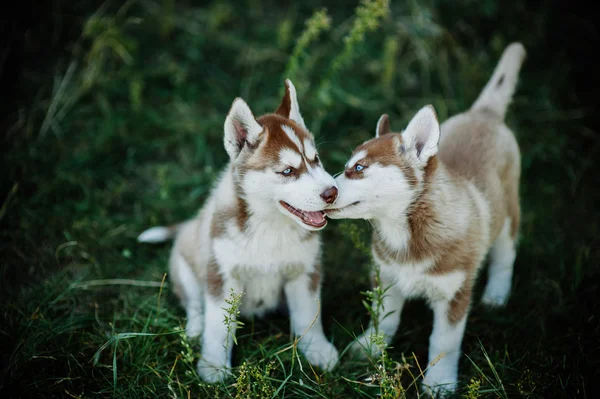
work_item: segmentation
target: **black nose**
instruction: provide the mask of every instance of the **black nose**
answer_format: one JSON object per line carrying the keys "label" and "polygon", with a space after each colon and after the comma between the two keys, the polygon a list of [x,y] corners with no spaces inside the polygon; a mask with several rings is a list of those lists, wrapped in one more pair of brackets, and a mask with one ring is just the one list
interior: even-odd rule
{"label": "black nose", "polygon": [[337,199],[338,193],[338,189],[334,186],[321,193],[322,200],[323,199],[327,204],[331,204]]}

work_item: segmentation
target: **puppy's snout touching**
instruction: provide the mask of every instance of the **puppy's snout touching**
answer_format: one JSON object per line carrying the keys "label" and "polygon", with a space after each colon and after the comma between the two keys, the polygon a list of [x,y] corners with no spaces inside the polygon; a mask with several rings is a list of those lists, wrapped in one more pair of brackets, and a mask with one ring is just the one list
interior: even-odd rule
{"label": "puppy's snout touching", "polygon": [[328,204],[332,204],[336,200],[338,195],[338,191],[337,187],[333,186],[326,190],[320,195],[323,200]]}

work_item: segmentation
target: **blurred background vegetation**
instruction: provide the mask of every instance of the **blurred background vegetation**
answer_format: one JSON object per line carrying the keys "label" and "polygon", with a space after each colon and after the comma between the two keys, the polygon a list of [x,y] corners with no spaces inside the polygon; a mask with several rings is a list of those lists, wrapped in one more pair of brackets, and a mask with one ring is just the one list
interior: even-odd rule
{"label": "blurred background vegetation", "polygon": [[[389,113],[395,129],[403,128],[417,109],[431,102],[442,120],[469,107],[487,80],[506,44],[520,40],[529,52],[507,121],[516,133],[523,155],[522,201],[523,216],[513,295],[507,309],[490,311],[474,304],[464,342],[459,397],[589,397],[599,378],[598,345],[599,188],[595,168],[600,153],[597,110],[598,77],[591,60],[599,47],[597,27],[584,3],[552,1],[503,3],[494,1],[305,1],[294,4],[259,0],[202,2],[163,0],[115,2],[54,0],[2,12],[0,68],[2,149],[0,193],[1,347],[1,397],[273,397],[416,397],[419,368],[425,366],[432,315],[422,302],[410,303],[403,315],[403,325],[388,355],[401,366],[344,359],[332,374],[314,374],[303,360],[302,369],[289,349],[288,319],[275,315],[265,321],[247,321],[235,352],[235,378],[213,388],[200,383],[194,370],[199,349],[179,332],[185,317],[163,280],[170,246],[137,245],[134,237],[147,226],[175,222],[191,216],[201,205],[227,157],[222,147],[222,124],[234,97],[243,96],[256,114],[274,111],[280,100],[286,76],[295,82],[304,119],[316,137],[327,170],[337,173],[355,145],[372,136],[380,113]],[[335,222],[324,231],[325,287],[322,304],[326,331],[340,349],[368,322],[360,292],[368,288],[367,255],[353,241],[368,242],[370,227],[364,222]]]}

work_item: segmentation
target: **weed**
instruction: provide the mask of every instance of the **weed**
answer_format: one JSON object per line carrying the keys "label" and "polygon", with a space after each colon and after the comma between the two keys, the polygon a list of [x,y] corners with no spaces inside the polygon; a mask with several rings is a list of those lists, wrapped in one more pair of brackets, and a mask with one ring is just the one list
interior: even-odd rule
{"label": "weed", "polygon": [[275,389],[271,381],[271,374],[275,366],[275,361],[267,362],[263,369],[258,365],[251,365],[244,361],[238,370],[238,376],[235,384],[236,388],[236,399],[252,398],[268,399],[273,397],[275,393]]}
{"label": "weed", "polygon": [[[228,306],[227,308],[222,308],[225,310],[225,314],[223,323],[226,325],[228,337],[232,336],[231,337],[235,345],[239,344],[236,337],[236,330],[242,327],[245,324],[239,320],[241,300],[243,295],[243,293],[236,294],[234,290],[231,289],[229,297],[224,299]],[[230,350],[227,347],[226,350]],[[226,340],[229,342],[229,339]]]}

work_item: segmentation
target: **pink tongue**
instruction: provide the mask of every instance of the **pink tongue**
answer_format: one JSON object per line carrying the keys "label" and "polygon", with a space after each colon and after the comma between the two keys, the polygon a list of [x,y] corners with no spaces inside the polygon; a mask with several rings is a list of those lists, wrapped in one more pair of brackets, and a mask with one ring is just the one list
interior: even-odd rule
{"label": "pink tongue", "polygon": [[303,211],[304,218],[309,221],[316,224],[319,224],[323,222],[325,217],[323,213],[319,211],[314,211],[310,212],[306,211]]}

